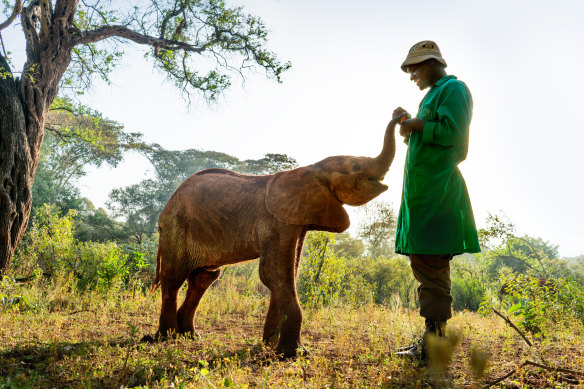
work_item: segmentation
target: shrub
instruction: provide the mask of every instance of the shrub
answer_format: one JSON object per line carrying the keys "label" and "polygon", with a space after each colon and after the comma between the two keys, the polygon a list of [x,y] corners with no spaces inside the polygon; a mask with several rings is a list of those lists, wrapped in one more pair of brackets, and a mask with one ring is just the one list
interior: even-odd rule
{"label": "shrub", "polygon": [[74,253],[75,240],[74,235],[74,218],[76,214],[76,210],[70,210],[65,216],[61,216],[54,205],[45,204],[38,209],[32,222],[32,226],[25,236],[15,252],[14,261],[14,271],[21,274],[29,275],[39,268],[45,274],[55,276],[63,270],[75,272],[78,258]]}
{"label": "shrub", "polygon": [[332,247],[335,242],[334,234],[326,232],[311,232],[307,235],[297,283],[299,297],[302,303],[314,307],[330,305],[334,303],[346,303],[352,305],[362,305],[373,301],[374,290],[372,285],[368,283],[363,274],[355,267],[350,266],[351,261],[336,254]]}
{"label": "shrub", "polygon": [[470,278],[453,278],[451,292],[453,299],[453,310],[457,311],[468,310],[475,312],[478,311],[485,295],[485,291],[481,285],[477,280]]}
{"label": "shrub", "polygon": [[402,307],[412,308],[416,307],[415,287],[416,281],[413,276],[407,257],[397,255],[390,258],[364,258],[361,260],[355,260],[356,266],[356,271],[362,272],[366,281],[374,286],[374,302],[378,304],[389,305],[395,305],[396,301]]}
{"label": "shrub", "polygon": [[76,212],[72,210],[63,216],[51,205],[46,204],[37,210],[30,229],[17,249],[14,259],[14,272],[30,279],[32,274],[43,274],[51,279],[70,278],[80,290],[97,289],[106,291],[114,287],[137,285],[143,290],[147,289],[155,269],[156,235],[146,239],[142,244],[121,246],[114,242],[80,242],[75,238],[74,219]]}
{"label": "shrub", "polygon": [[300,300],[305,304],[312,306],[325,306],[329,304],[338,297],[341,287],[342,279],[345,271],[344,265],[335,255],[331,247],[335,240],[334,235],[326,232],[309,232],[306,237],[303,255],[300,266],[297,285]]}
{"label": "shrub", "polygon": [[534,335],[545,336],[545,327],[553,328],[574,319],[578,320],[584,324],[584,292],[579,284],[570,279],[544,280],[531,276],[513,274],[502,278],[502,282],[505,286],[505,292],[509,295],[507,305],[507,312],[518,317],[520,326]]}

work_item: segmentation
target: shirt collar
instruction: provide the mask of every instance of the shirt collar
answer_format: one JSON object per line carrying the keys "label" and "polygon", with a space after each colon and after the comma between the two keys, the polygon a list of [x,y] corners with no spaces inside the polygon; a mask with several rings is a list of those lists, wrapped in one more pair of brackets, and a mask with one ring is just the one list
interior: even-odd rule
{"label": "shirt collar", "polygon": [[445,76],[444,76],[436,82],[433,86],[433,88],[435,87],[439,87],[445,83],[447,81],[451,79],[457,79],[457,77],[453,75],[447,75]]}

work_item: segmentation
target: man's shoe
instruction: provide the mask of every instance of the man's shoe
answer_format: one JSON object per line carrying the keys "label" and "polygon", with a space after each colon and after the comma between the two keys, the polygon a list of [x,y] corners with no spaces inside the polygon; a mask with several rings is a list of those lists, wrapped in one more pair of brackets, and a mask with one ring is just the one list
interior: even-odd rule
{"label": "man's shoe", "polygon": [[417,359],[420,363],[424,365],[428,363],[427,343],[427,337],[431,334],[438,336],[445,336],[446,321],[433,320],[425,319],[425,330],[422,338],[414,342],[412,345],[400,348],[395,352],[395,356]]}
{"label": "man's shoe", "polygon": [[417,360],[423,363],[427,361],[427,356],[425,344],[425,338],[421,338],[413,343],[412,345],[400,348],[395,352],[396,356],[404,358],[410,358],[414,360]]}

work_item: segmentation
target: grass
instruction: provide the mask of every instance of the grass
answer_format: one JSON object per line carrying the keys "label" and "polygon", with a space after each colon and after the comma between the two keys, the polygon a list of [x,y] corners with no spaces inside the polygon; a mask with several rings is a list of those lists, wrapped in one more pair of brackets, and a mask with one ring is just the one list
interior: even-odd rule
{"label": "grass", "polygon": [[[414,362],[394,357],[393,350],[411,342],[422,330],[423,322],[416,312],[396,306],[391,309],[383,306],[304,308],[302,339],[310,354],[293,360],[281,361],[261,343],[261,333],[268,302],[266,291],[253,276],[223,276],[201,301],[195,324],[199,336],[192,339],[182,337],[154,344],[139,343],[140,336],[156,332],[160,301],[158,294],[128,292],[92,293],[71,292],[67,279],[51,284],[5,285],[0,292],[4,297],[0,306],[0,387],[58,387],[88,388],[99,387],[200,388],[411,388],[433,387],[478,388],[516,369],[513,375],[492,387],[507,388],[584,387],[584,376],[531,366],[520,366],[525,360],[576,371],[584,370],[584,328],[581,323],[563,323],[556,328],[546,329],[547,338],[534,340],[534,346],[530,348],[512,328],[496,315],[484,316],[468,312],[457,313],[449,323],[449,338],[458,340],[455,345],[443,344],[437,346],[439,356],[429,368],[420,367]],[[482,361],[487,361],[485,370],[480,369]]]}

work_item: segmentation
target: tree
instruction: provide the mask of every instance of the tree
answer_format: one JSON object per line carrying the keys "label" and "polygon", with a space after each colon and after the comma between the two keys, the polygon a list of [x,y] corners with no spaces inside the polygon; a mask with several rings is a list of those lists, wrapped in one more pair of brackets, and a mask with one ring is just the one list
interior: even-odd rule
{"label": "tree", "polygon": [[104,163],[115,168],[122,160],[125,152],[129,150],[144,150],[151,147],[142,142],[142,134],[136,133],[126,133],[122,126],[109,119],[104,118],[102,114],[82,105],[74,104],[70,99],[56,98],[47,116],[44,140],[40,152],[34,183],[32,187],[33,202],[32,206],[33,210],[39,207],[45,203],[54,204],[64,213],[69,209],[78,209],[82,204],[79,191],[75,185],[76,181],[85,175],[88,166],[101,167]]}
{"label": "tree", "polygon": [[[259,18],[245,13],[242,8],[230,8],[221,0],[154,0],[134,3],[134,7],[126,7],[97,0],[79,2],[75,0],[56,0],[53,8],[50,0],[15,0],[15,7],[5,9],[4,14],[9,15],[6,21],[0,24],[0,31],[8,26],[20,15],[23,36],[26,47],[26,59],[19,79],[14,77],[5,53],[0,55],[0,272],[8,273],[12,256],[25,231],[31,209],[31,190],[38,162],[48,111],[60,90],[83,91],[91,86],[92,79],[97,75],[108,82],[110,72],[122,57],[124,45],[132,42],[149,48],[148,58],[183,94],[189,102],[193,93],[198,93],[209,102],[214,101],[230,84],[233,73],[242,75],[251,67],[258,66],[279,82],[282,73],[290,67],[289,63],[280,63],[274,54],[265,49],[267,30]],[[210,68],[207,72],[196,71],[197,66]]]}
{"label": "tree", "polygon": [[362,209],[364,217],[359,227],[358,236],[366,242],[369,255],[375,257],[388,256],[394,253],[393,243],[395,238],[396,225],[397,220],[391,204],[378,200],[365,205]]}
{"label": "tree", "polygon": [[514,224],[503,214],[489,214],[486,220],[487,227],[479,230],[479,236],[484,253],[480,258],[486,262],[487,271],[493,276],[498,276],[501,268],[505,267],[518,274],[529,274],[536,277],[547,278],[551,276],[565,273],[565,265],[558,260],[558,246],[538,238],[531,237],[526,235],[522,236],[517,235]]}
{"label": "tree", "polygon": [[361,240],[353,238],[348,232],[341,233],[335,234],[335,243],[330,246],[334,251],[337,256],[348,258],[360,258],[363,254],[365,250],[365,244]]}
{"label": "tree", "polygon": [[293,158],[284,154],[272,154],[268,153],[262,158],[258,160],[246,160],[238,166],[233,169],[241,173],[261,175],[274,173],[275,172],[292,169],[298,166],[297,161]]}
{"label": "tree", "polygon": [[140,245],[144,237],[151,234],[156,231],[157,221],[158,216],[162,210],[164,205],[170,196],[166,197],[166,191],[161,189],[159,184],[155,180],[147,179],[138,184],[119,189],[115,189],[110,193],[107,205],[113,212],[114,217],[125,217],[125,226],[128,231],[135,239]]}
{"label": "tree", "polygon": [[109,216],[103,208],[96,209],[92,203],[87,198],[81,198],[81,205],[78,210],[78,215],[76,219],[75,238],[82,242],[89,241],[97,242],[116,241],[127,241],[129,232],[124,224],[115,220]]}

